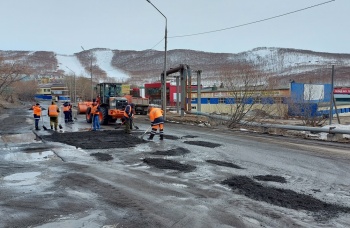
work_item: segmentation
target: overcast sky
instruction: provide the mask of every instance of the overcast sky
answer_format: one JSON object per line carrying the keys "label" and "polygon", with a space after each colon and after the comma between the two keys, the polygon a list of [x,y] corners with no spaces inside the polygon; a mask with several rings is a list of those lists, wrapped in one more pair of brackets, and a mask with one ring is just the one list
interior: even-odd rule
{"label": "overcast sky", "polygon": [[[350,0],[337,0],[333,1],[321,0],[150,0],[168,18],[168,50],[177,49],[189,49],[208,52],[231,53],[237,53],[250,50],[258,47],[274,47],[303,49],[322,52],[341,53],[350,53]],[[59,54],[71,54],[82,51],[81,45],[84,49],[101,48],[124,50],[144,50],[149,49],[164,50],[165,18],[146,0],[0,0],[0,50],[54,51]],[[200,35],[184,36],[184,35],[206,33]],[[227,30],[215,32],[204,33],[223,29]],[[270,20],[264,20],[272,17],[277,17]],[[287,14],[299,10],[299,12]],[[258,23],[251,22],[262,21]]]}

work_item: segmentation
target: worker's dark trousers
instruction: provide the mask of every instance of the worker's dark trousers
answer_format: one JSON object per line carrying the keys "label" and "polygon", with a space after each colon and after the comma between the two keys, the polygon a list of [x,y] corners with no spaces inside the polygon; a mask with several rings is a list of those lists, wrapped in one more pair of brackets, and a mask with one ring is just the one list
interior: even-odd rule
{"label": "worker's dark trousers", "polygon": [[133,129],[133,118],[131,116],[129,123],[130,121],[130,129]]}
{"label": "worker's dark trousers", "polygon": [[66,124],[69,120],[69,111],[64,111],[65,121]]}
{"label": "worker's dark trousers", "polygon": [[126,119],[124,123],[125,125],[125,133],[131,133],[131,128],[130,123],[131,123],[130,119]]}
{"label": "worker's dark trousers", "polygon": [[39,115],[34,114],[35,125],[35,129],[39,129],[38,128],[40,117]]}
{"label": "worker's dark trousers", "polygon": [[68,111],[68,122],[72,122],[73,121],[72,118],[72,111],[70,111],[72,110]]}

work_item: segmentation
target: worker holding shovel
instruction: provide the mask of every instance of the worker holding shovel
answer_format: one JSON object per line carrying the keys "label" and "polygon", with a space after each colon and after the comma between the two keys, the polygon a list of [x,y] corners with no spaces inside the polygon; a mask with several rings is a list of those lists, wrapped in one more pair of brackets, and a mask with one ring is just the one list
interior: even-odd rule
{"label": "worker holding shovel", "polygon": [[53,130],[53,126],[56,132],[57,131],[58,125],[58,118],[60,111],[58,107],[53,100],[52,103],[49,107],[48,110],[48,115],[50,118],[50,124],[51,130]]}
{"label": "worker holding shovel", "polygon": [[129,103],[125,108],[124,113],[123,122],[125,126],[125,133],[130,134],[131,134],[131,128],[133,113],[133,109],[131,105]]}
{"label": "worker holding shovel", "polygon": [[41,117],[41,112],[42,110],[39,103],[35,103],[37,104],[32,107],[33,111],[34,118],[35,122],[35,130],[40,130],[38,126],[39,125],[39,121]]}
{"label": "worker holding shovel", "polygon": [[157,131],[157,128],[159,128],[160,140],[163,140],[164,136],[164,131],[163,133],[164,127],[163,110],[160,109],[151,105],[149,107],[149,117],[151,122],[151,126],[152,128],[151,133],[148,139],[149,140],[153,140],[153,138]]}

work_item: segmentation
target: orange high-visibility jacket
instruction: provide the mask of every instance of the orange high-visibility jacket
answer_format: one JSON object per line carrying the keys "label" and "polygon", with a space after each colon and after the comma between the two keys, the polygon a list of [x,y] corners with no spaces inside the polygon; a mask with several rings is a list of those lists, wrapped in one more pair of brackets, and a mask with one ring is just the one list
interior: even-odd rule
{"label": "orange high-visibility jacket", "polygon": [[39,116],[41,116],[41,107],[36,105],[32,107],[33,109],[33,114]]}
{"label": "orange high-visibility jacket", "polygon": [[149,114],[150,120],[152,122],[157,118],[163,116],[162,112],[163,114],[163,111],[159,108],[152,108]]}
{"label": "orange high-visibility jacket", "polygon": [[48,115],[51,117],[58,117],[59,110],[57,105],[53,104],[49,106],[48,111]]}
{"label": "orange high-visibility jacket", "polygon": [[69,111],[70,107],[68,106],[63,106],[63,110],[64,112]]}
{"label": "orange high-visibility jacket", "polygon": [[99,105],[93,105],[91,109],[91,114],[95,115],[99,115],[99,111],[98,108],[99,110]]}

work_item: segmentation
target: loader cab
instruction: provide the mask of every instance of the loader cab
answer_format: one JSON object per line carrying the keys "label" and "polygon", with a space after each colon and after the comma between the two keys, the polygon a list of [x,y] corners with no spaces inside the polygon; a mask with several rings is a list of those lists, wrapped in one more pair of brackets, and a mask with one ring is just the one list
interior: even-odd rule
{"label": "loader cab", "polygon": [[109,104],[110,106],[114,105],[108,102],[110,102],[110,98],[115,97],[119,97],[121,96],[122,88],[122,84],[120,83],[99,83],[101,84],[97,84],[95,88],[96,90],[97,95],[100,97],[100,104]]}

